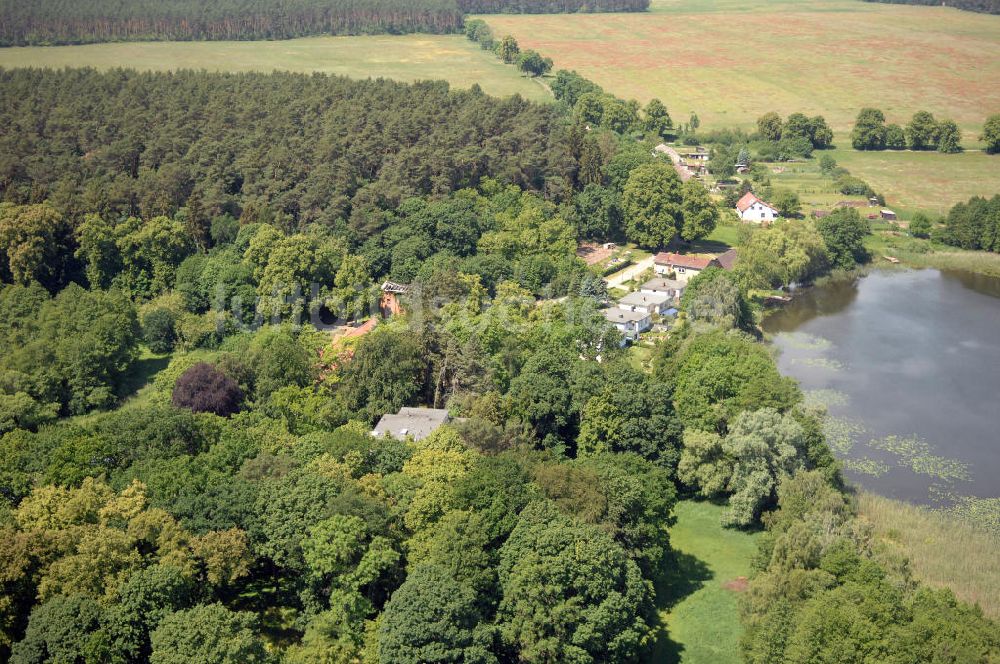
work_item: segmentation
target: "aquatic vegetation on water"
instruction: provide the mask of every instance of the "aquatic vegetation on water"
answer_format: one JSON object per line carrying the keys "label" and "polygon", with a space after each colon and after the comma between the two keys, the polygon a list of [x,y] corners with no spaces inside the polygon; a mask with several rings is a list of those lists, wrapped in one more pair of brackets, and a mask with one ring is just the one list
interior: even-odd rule
{"label": "aquatic vegetation on water", "polygon": [[827,409],[834,406],[843,406],[847,404],[848,400],[848,395],[844,392],[832,389],[816,389],[803,391],[803,399],[804,405],[808,408],[818,409],[823,408]]}
{"label": "aquatic vegetation on water", "polygon": [[828,369],[834,371],[841,371],[845,366],[838,360],[822,357],[816,357],[814,358],[795,358],[790,361],[794,364],[800,364],[812,367]]}
{"label": "aquatic vegetation on water", "polygon": [[853,458],[844,460],[844,466],[848,469],[856,473],[868,475],[874,477],[880,477],[890,470],[888,464],[878,460],[867,457]]}
{"label": "aquatic vegetation on water", "polygon": [[827,350],[832,347],[832,343],[828,339],[803,332],[790,332],[781,334],[781,339],[788,347],[803,350]]}
{"label": "aquatic vegetation on water", "polygon": [[916,473],[947,481],[970,481],[969,465],[957,459],[952,459],[933,454],[931,446],[926,442],[914,436],[906,437],[891,435],[881,438],[870,440],[868,444],[870,448],[887,452],[897,457],[901,465],[907,467]]}
{"label": "aquatic vegetation on water", "polygon": [[836,453],[842,455],[848,454],[854,446],[858,436],[865,432],[864,426],[857,422],[845,418],[825,417],[823,424],[823,428],[827,441],[828,446]]}
{"label": "aquatic vegetation on water", "polygon": [[972,496],[963,496],[944,491],[936,487],[931,487],[931,493],[936,494],[938,498],[951,502],[951,504],[940,508],[937,511],[962,520],[974,526],[995,534],[1000,535],[1000,497],[984,498]]}

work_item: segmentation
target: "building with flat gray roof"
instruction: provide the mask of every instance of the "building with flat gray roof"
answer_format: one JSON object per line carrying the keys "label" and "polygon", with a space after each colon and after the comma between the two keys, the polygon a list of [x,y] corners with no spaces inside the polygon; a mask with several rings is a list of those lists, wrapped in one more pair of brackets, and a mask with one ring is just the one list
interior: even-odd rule
{"label": "building with flat gray roof", "polygon": [[399,440],[404,440],[409,437],[415,440],[421,440],[427,437],[442,425],[448,423],[450,419],[447,410],[417,407],[402,407],[398,413],[383,415],[371,433],[378,438],[388,435]]}
{"label": "building with flat gray roof", "polygon": [[629,311],[640,312],[650,314],[660,314],[664,309],[669,308],[670,304],[673,300],[672,296],[665,292],[645,293],[636,291],[628,294],[618,300],[618,308]]}

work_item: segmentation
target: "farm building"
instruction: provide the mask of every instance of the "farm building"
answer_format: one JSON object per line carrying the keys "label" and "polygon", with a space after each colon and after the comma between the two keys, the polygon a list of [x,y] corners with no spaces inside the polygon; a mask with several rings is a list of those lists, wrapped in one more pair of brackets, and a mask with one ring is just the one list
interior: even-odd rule
{"label": "farm building", "polygon": [[881,209],[881,218],[884,220],[894,221],[897,220],[897,216],[895,212],[891,210],[887,209]]}
{"label": "farm building", "polygon": [[760,223],[767,223],[775,220],[779,215],[777,209],[760,199],[751,192],[747,192],[736,204],[736,209],[738,214],[743,221],[748,221]]}

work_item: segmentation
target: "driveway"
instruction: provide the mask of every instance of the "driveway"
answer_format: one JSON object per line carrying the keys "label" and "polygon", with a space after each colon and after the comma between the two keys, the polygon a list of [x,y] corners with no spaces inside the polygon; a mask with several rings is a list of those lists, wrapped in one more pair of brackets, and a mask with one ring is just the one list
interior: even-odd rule
{"label": "driveway", "polygon": [[621,287],[623,283],[631,280],[638,275],[653,267],[654,263],[654,256],[650,256],[628,267],[605,278],[608,288]]}

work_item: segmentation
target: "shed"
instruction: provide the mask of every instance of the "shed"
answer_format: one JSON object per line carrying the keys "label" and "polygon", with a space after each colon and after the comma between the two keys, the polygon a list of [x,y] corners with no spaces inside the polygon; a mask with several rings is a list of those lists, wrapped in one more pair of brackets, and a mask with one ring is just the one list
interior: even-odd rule
{"label": "shed", "polygon": [[894,211],[887,209],[881,209],[881,218],[884,220],[889,220],[894,221],[898,218]]}

